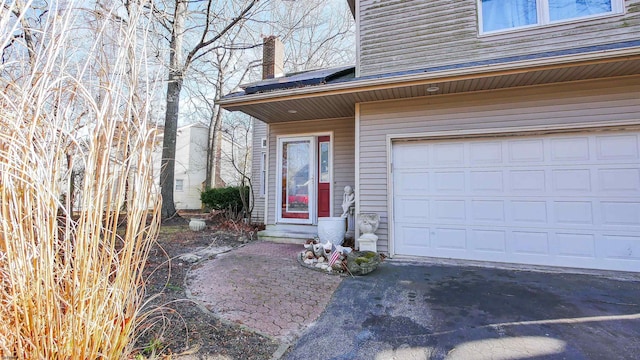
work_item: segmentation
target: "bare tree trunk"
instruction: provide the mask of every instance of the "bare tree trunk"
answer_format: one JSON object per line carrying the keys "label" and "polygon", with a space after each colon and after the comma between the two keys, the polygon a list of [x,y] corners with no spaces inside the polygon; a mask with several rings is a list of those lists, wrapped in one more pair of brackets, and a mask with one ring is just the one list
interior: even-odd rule
{"label": "bare tree trunk", "polygon": [[214,183],[214,187],[223,187],[227,185],[221,176],[221,170],[222,148],[222,139],[221,112],[219,109],[216,115],[215,128],[214,146],[213,150],[215,154],[214,159],[214,164],[215,168],[214,175],[215,173]]}
{"label": "bare tree trunk", "polygon": [[162,205],[161,216],[163,220],[174,216],[176,212],[173,193],[174,181],[177,128],[179,109],[179,98],[182,85],[182,79],[181,74],[177,74],[172,71],[167,87],[166,109],[162,157],[161,168],[161,185]]}
{"label": "bare tree trunk", "polygon": [[206,163],[205,176],[205,189],[212,187],[213,169],[214,163],[213,159],[214,159],[212,148],[213,150],[215,131],[215,115],[212,108],[212,113],[210,117],[208,132],[207,147],[206,155],[207,155]]}
{"label": "bare tree trunk", "polygon": [[214,103],[205,99],[210,104],[211,114],[209,126],[209,135],[207,153],[207,177],[206,175],[207,186],[218,188],[227,186],[221,176],[222,140],[222,111],[215,103],[219,98],[224,84],[224,68],[221,64],[224,56],[218,53],[216,62],[219,66],[215,83],[216,94]]}
{"label": "bare tree trunk", "polygon": [[214,187],[212,188],[223,187],[226,185],[220,176],[221,170],[221,129],[222,115],[220,109],[212,104],[211,109],[212,113],[209,125],[209,134],[207,150],[207,157],[206,180],[205,178],[206,187]]}
{"label": "bare tree trunk", "polygon": [[177,129],[179,110],[180,94],[182,87],[184,66],[181,60],[185,21],[187,14],[187,0],[176,0],[176,4],[173,24],[172,35],[170,46],[169,77],[167,85],[165,121],[160,181],[162,198],[161,219],[167,219],[174,216],[176,212],[173,193],[174,189],[175,161]]}
{"label": "bare tree trunk", "polygon": [[175,11],[172,22],[171,33],[169,68],[169,77],[167,87],[166,109],[163,148],[161,175],[160,180],[161,184],[162,206],[161,215],[162,219],[168,219],[176,214],[173,192],[174,184],[175,158],[178,116],[179,112],[180,93],[182,88],[185,73],[193,62],[213,50],[216,42],[220,40],[224,35],[240,22],[244,20],[258,0],[251,0],[237,17],[230,20],[225,27],[212,37],[207,38],[214,20],[211,9],[214,4],[214,0],[207,0],[206,18],[200,39],[183,58],[183,42],[185,35],[188,31],[185,27],[186,21],[189,14],[189,0],[175,0]]}

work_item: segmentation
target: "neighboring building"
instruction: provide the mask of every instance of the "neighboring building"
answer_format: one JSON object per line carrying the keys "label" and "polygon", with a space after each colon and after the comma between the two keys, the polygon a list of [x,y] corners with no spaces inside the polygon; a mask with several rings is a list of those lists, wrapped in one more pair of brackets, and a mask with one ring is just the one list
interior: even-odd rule
{"label": "neighboring building", "polygon": [[178,128],[177,132],[176,143],[174,186],[174,200],[176,209],[200,209],[202,206],[200,199],[200,195],[205,185],[208,136],[208,127],[200,124],[192,124]]}
{"label": "neighboring building", "polygon": [[[255,161],[254,180],[266,176],[264,198],[258,198],[267,230],[262,236],[303,238],[314,231],[318,216],[339,216],[344,185],[355,185],[356,213],[378,213],[381,218],[376,249],[392,256],[404,255],[628,271],[640,271],[640,0],[555,1],[435,0],[379,1],[363,0],[350,2],[356,20],[357,66],[313,71],[247,84],[242,92],[228,95],[219,102],[225,109],[242,111],[256,118],[253,158],[267,157],[263,168]],[[254,146],[264,138],[266,147]]]}
{"label": "neighboring building", "polygon": [[[194,210],[203,208],[199,197],[205,187],[208,134],[208,127],[201,124],[190,124],[177,129],[174,183],[174,201],[177,210]],[[231,164],[229,159],[226,155],[232,151],[232,146],[228,135],[223,134],[221,138],[221,155],[217,160],[221,164],[213,170],[220,170],[219,179],[220,186],[230,186],[238,184],[237,172]],[[160,140],[154,159],[154,172],[159,185],[159,181],[162,147],[162,141]]]}

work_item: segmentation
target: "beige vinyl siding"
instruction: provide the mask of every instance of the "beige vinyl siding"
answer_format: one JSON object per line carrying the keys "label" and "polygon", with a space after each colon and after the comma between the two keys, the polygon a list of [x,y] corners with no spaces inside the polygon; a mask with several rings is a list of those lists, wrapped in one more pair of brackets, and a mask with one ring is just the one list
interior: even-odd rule
{"label": "beige vinyl siding", "polygon": [[275,214],[276,204],[276,189],[274,185],[278,182],[276,178],[277,154],[277,137],[284,135],[294,136],[300,134],[325,133],[333,132],[333,182],[332,186],[333,198],[333,216],[339,216],[343,212],[341,207],[344,187],[348,185],[353,187],[355,183],[355,162],[354,158],[355,134],[354,118],[341,118],[339,119],[328,119],[287,123],[279,123],[271,124],[269,134],[269,156],[268,219],[267,224],[275,224],[276,218]]}
{"label": "beige vinyl siding", "polygon": [[363,76],[431,67],[543,52],[632,40],[637,40],[637,35],[640,31],[640,0],[625,0],[626,14],[616,15],[569,23],[549,25],[530,29],[483,36],[478,35],[477,0],[391,0],[387,1],[363,0],[359,3],[359,75]]}
{"label": "beige vinyl siding", "polygon": [[264,219],[265,203],[266,197],[260,195],[260,190],[262,186],[261,182],[261,170],[262,152],[267,151],[267,149],[262,147],[262,139],[267,137],[267,124],[254,118],[253,121],[252,144],[252,173],[251,177],[254,195],[254,206],[252,214],[252,219],[254,222],[263,223]]}
{"label": "beige vinyl siding", "polygon": [[378,250],[389,252],[388,239],[389,223],[387,201],[387,191],[391,185],[387,177],[387,136],[419,134],[457,130],[484,130],[488,133],[512,129],[516,133],[519,127],[582,124],[597,124],[597,126],[624,122],[640,124],[640,75],[621,78],[585,81],[555,85],[548,85],[473,93],[432,96],[406,100],[365,103],[360,105],[360,161],[359,165],[360,181],[360,212],[375,212],[380,214],[381,222],[378,232]]}

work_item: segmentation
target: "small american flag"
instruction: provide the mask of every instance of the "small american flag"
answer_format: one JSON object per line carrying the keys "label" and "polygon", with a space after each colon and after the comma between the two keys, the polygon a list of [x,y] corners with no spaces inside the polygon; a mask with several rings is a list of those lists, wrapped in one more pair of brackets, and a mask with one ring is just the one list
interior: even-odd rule
{"label": "small american flag", "polygon": [[337,262],[341,255],[341,252],[340,252],[336,250],[332,253],[328,263],[329,266],[332,266]]}

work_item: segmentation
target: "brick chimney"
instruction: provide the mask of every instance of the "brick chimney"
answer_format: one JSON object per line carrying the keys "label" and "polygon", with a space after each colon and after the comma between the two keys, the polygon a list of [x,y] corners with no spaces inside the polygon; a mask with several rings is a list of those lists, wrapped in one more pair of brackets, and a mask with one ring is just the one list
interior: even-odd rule
{"label": "brick chimney", "polygon": [[270,79],[282,76],[284,75],[283,67],[284,57],[284,47],[282,42],[274,35],[263,38],[263,79]]}

